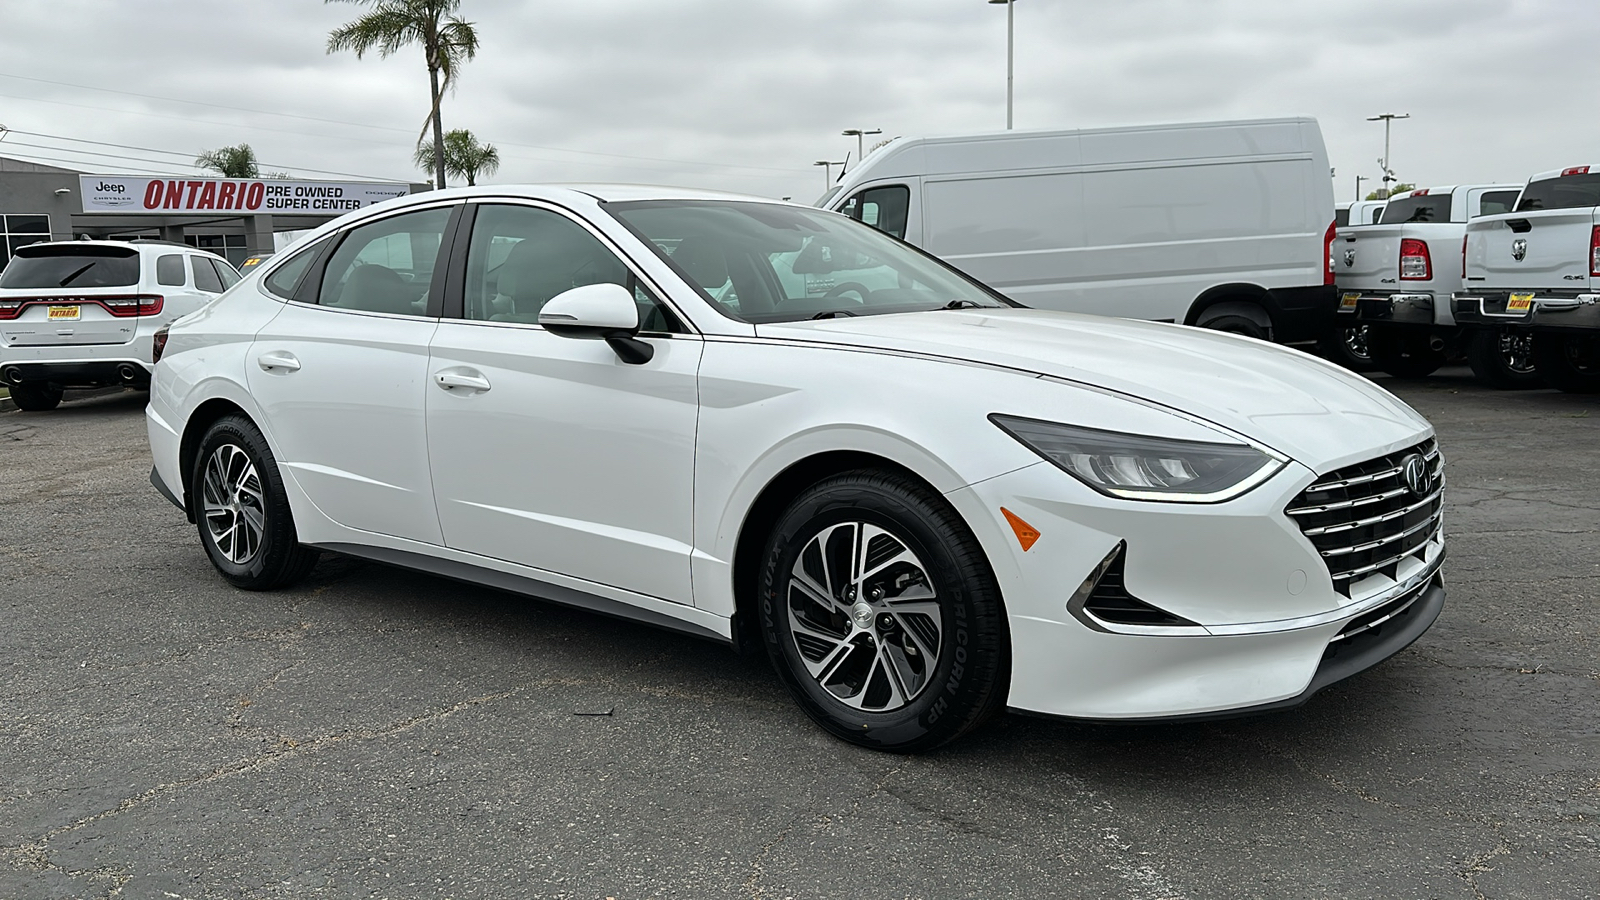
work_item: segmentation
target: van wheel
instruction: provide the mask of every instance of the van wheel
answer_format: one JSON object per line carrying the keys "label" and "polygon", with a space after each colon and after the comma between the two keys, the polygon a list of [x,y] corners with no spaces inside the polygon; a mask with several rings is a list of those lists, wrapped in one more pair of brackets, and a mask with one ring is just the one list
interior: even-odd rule
{"label": "van wheel", "polygon": [[1009,643],[998,585],[982,548],[956,512],[936,494],[898,473],[863,470],[840,474],[806,489],[779,518],[766,545],[758,581],[759,623],[768,654],[796,702],[821,727],[846,741],[880,750],[910,752],[931,749],[963,735],[1003,708],[1009,684]]}
{"label": "van wheel", "polygon": [[62,400],[63,390],[59,385],[43,382],[30,382],[9,386],[10,397],[21,411],[47,411],[55,409]]}
{"label": "van wheel", "polygon": [[1537,371],[1553,386],[1570,393],[1600,393],[1600,335],[1590,334],[1539,333],[1532,336],[1533,359]]}
{"label": "van wheel", "polygon": [[234,586],[248,590],[269,590],[291,585],[306,575],[318,559],[318,551],[299,543],[285,489],[273,456],[263,436],[252,422],[241,416],[226,416],[213,424],[202,439],[191,476],[189,491],[201,542],[216,569]]}
{"label": "van wheel", "polygon": [[1270,331],[1253,320],[1239,315],[1221,314],[1208,319],[1203,317],[1196,323],[1198,327],[1249,337],[1265,341],[1271,341]]}
{"label": "van wheel", "polygon": [[1370,326],[1367,337],[1368,351],[1376,367],[1394,377],[1405,379],[1419,379],[1430,375],[1448,361],[1448,355],[1442,341],[1429,331],[1419,328],[1401,328]]}
{"label": "van wheel", "polygon": [[1546,383],[1534,365],[1531,334],[1505,329],[1479,329],[1469,337],[1466,349],[1467,360],[1476,378],[1483,383],[1500,390],[1516,390],[1540,387]]}
{"label": "van wheel", "polygon": [[1324,356],[1335,363],[1353,371],[1361,372],[1373,370],[1374,366],[1367,343],[1370,326],[1365,323],[1351,326],[1337,326],[1319,340],[1319,346]]}

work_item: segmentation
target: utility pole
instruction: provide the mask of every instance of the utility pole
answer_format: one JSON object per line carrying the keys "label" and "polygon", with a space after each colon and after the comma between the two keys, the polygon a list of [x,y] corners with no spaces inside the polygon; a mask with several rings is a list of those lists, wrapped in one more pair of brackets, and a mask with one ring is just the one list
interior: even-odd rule
{"label": "utility pole", "polygon": [[1384,155],[1379,161],[1383,173],[1382,177],[1384,198],[1388,198],[1390,183],[1397,181],[1389,164],[1390,156],[1390,138],[1392,121],[1396,119],[1409,119],[1411,114],[1398,114],[1388,113],[1366,118],[1369,121],[1383,121],[1385,126],[1385,144]]}
{"label": "utility pole", "polygon": [[1014,70],[1014,5],[1017,0],[987,0],[988,4],[995,5],[1004,4],[1007,9],[1007,87],[1006,130],[1013,130]]}
{"label": "utility pole", "polygon": [[864,142],[863,137],[866,135],[876,135],[882,133],[882,129],[853,129],[845,129],[842,133],[843,136],[856,136],[858,139],[858,150],[857,159],[858,167],[864,156]]}
{"label": "utility pole", "polygon": [[825,173],[825,192],[832,184],[831,165],[844,165],[844,161],[834,161],[820,160],[814,162],[813,165],[824,167]]}

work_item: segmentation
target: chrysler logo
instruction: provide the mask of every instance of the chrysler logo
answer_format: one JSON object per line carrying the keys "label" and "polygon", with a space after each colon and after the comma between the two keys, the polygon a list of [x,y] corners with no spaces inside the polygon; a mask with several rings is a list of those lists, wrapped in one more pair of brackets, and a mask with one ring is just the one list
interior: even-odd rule
{"label": "chrysler logo", "polygon": [[1515,261],[1521,261],[1525,258],[1527,250],[1527,243],[1525,239],[1517,239],[1512,242],[1511,249],[1512,256]]}
{"label": "chrysler logo", "polygon": [[1355,259],[1355,251],[1353,248],[1344,250],[1344,264],[1348,267],[1353,267]]}
{"label": "chrysler logo", "polygon": [[1401,479],[1410,492],[1418,497],[1425,496],[1432,488],[1432,474],[1425,459],[1419,454],[1411,454],[1401,462]]}

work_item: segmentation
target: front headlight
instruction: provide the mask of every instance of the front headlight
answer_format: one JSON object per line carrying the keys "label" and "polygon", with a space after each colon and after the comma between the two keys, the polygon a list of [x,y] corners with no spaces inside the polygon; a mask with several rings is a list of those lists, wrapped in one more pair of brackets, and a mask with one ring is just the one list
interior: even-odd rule
{"label": "front headlight", "polygon": [[1282,458],[1246,444],[1200,442],[1122,433],[996,414],[989,419],[1027,447],[1100,493],[1125,499],[1199,503],[1217,502],[1239,496],[1269,478],[1285,465]]}

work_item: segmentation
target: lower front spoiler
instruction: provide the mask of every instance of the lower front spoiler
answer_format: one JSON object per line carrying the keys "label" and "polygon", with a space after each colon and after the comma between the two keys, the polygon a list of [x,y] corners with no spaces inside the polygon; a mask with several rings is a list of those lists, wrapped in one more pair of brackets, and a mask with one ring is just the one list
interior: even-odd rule
{"label": "lower front spoiler", "polygon": [[1300,694],[1273,702],[1238,708],[1172,715],[1139,717],[1095,718],[1067,716],[1017,709],[1009,712],[1035,717],[1101,724],[1140,724],[1196,722],[1248,717],[1295,708],[1304,704],[1320,690],[1372,668],[1408,647],[1433,625],[1444,607],[1445,593],[1441,575],[1435,574],[1412,603],[1403,611],[1374,626],[1329,645],[1309,684]]}

